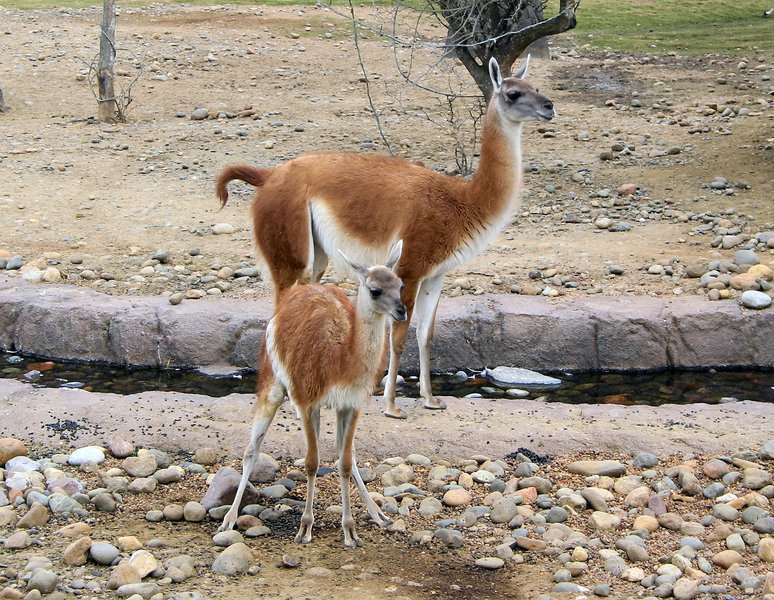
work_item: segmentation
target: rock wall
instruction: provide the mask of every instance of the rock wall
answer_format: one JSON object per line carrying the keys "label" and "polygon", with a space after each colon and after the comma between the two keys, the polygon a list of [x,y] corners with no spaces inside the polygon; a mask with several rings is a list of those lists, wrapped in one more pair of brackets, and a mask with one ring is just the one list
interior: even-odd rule
{"label": "rock wall", "polygon": [[[774,367],[774,310],[753,311],[742,308],[734,301],[711,302],[702,297],[657,298],[643,297],[594,297],[572,300],[510,295],[443,298],[437,315],[432,370],[444,370],[512,365],[537,370],[657,369],[675,367]],[[174,307],[163,297],[114,297],[73,286],[35,285],[0,277],[0,348],[49,358],[101,362],[123,365],[238,368],[255,365],[259,345],[272,309],[270,301],[215,299],[187,301]],[[403,370],[418,369],[417,344],[412,334],[402,362]]]}

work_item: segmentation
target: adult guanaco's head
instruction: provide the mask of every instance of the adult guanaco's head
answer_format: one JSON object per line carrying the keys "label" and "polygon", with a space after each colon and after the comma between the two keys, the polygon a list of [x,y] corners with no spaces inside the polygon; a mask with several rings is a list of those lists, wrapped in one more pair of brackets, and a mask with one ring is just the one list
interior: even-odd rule
{"label": "adult guanaco's head", "polygon": [[401,298],[401,292],[404,286],[400,278],[395,274],[394,269],[400,258],[404,241],[398,240],[391,248],[385,266],[378,265],[367,268],[354,262],[339,250],[339,252],[357,275],[360,282],[360,289],[358,301],[358,310],[365,309],[381,314],[388,315],[396,321],[404,321],[407,317],[407,310]]}
{"label": "adult guanaco's head", "polygon": [[535,120],[540,121],[550,121],[555,115],[553,102],[539,93],[537,89],[525,80],[529,62],[529,55],[524,63],[511,77],[503,78],[497,61],[493,56],[489,63],[489,72],[493,87],[493,92],[492,96],[499,106],[499,112],[507,119],[513,122],[519,122]]}

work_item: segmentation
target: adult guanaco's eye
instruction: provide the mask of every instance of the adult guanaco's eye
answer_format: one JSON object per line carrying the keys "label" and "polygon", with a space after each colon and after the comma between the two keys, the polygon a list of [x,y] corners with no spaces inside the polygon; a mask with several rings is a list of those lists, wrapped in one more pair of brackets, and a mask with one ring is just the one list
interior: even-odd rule
{"label": "adult guanaco's eye", "polygon": [[382,290],[377,288],[372,288],[370,289],[369,289],[371,297],[373,298],[377,298],[381,296],[382,294]]}
{"label": "adult guanaco's eye", "polygon": [[523,94],[519,91],[517,90],[513,90],[506,93],[507,96],[510,101],[515,101],[519,99],[522,95]]}
{"label": "adult guanaco's eye", "polygon": [[403,283],[400,288],[400,291],[403,291],[405,289],[405,285]]}

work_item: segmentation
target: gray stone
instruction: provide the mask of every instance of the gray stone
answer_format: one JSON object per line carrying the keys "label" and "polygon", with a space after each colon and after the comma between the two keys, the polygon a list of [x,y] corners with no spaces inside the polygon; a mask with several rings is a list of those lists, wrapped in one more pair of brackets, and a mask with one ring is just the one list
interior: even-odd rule
{"label": "gray stone", "polygon": [[227,547],[237,543],[243,543],[244,541],[243,537],[240,532],[233,530],[228,530],[224,531],[218,532],[212,538],[214,545],[222,547]]}
{"label": "gray stone", "polygon": [[733,521],[740,518],[740,512],[733,507],[727,504],[716,504],[711,511],[712,516],[713,516],[724,521]]}
{"label": "gray stone", "polygon": [[133,583],[122,585],[116,590],[116,594],[120,597],[127,598],[137,595],[146,600],[159,593],[160,589],[158,584],[151,582],[145,583]]}
{"label": "gray stone", "polygon": [[551,507],[547,512],[543,513],[547,523],[561,523],[565,522],[568,518],[567,512],[564,508],[559,506]]}
{"label": "gray stone", "polygon": [[637,468],[649,468],[654,466],[658,464],[659,460],[657,456],[653,454],[645,452],[638,452],[632,462],[632,465]]}
{"label": "gray stone", "polygon": [[500,366],[493,369],[487,369],[485,373],[487,380],[501,388],[525,387],[556,387],[562,384],[561,380],[526,369],[512,367]]}
{"label": "gray stone", "polygon": [[37,568],[33,572],[27,584],[27,591],[36,590],[45,595],[54,591],[59,580],[58,574],[49,570],[41,568]]}
{"label": "gray stone", "polygon": [[119,557],[120,553],[119,549],[107,542],[102,541],[98,541],[92,543],[89,549],[89,555],[96,563],[104,565],[110,565]]}
{"label": "gray stone", "polygon": [[234,575],[244,573],[249,567],[252,560],[252,554],[248,546],[240,542],[232,545],[225,549],[215,560],[212,566],[213,571],[222,575]]}
{"label": "gray stone", "polygon": [[594,461],[596,460],[585,460],[581,461],[576,461],[567,466],[569,472],[585,476],[598,475],[602,476],[619,477],[626,473],[626,466],[618,461],[610,460]]}
{"label": "gray stone", "polygon": [[740,302],[745,308],[754,309],[764,309],[769,307],[772,303],[772,297],[764,292],[752,290],[748,290],[743,292],[740,298]]}
{"label": "gray stone", "polygon": [[[209,488],[200,502],[207,510],[220,506],[231,505],[235,496],[241,476],[237,471],[230,467],[223,467],[217,471],[210,484]],[[254,503],[259,497],[258,493],[252,485],[248,483],[241,506]]]}
{"label": "gray stone", "polygon": [[759,260],[755,252],[751,250],[738,250],[733,255],[733,259],[734,264],[739,265],[754,265],[759,264]]}
{"label": "gray stone", "polygon": [[190,116],[191,120],[204,120],[208,118],[209,114],[208,109],[204,108],[197,108],[192,111]]}
{"label": "gray stone", "polygon": [[443,543],[452,548],[460,548],[463,544],[463,538],[461,532],[450,529],[442,528],[437,530],[433,534],[433,538],[440,540]]}
{"label": "gray stone", "polygon": [[608,511],[608,505],[602,495],[598,490],[591,488],[585,488],[580,491],[581,496],[585,499],[593,510],[604,512]]}
{"label": "gray stone", "polygon": [[508,523],[516,516],[518,509],[516,504],[511,498],[503,498],[493,504],[491,513],[490,514],[490,518],[493,523]]}
{"label": "gray stone", "polygon": [[769,534],[774,534],[774,517],[769,516],[769,517],[758,518],[753,525],[754,531],[758,533]]}

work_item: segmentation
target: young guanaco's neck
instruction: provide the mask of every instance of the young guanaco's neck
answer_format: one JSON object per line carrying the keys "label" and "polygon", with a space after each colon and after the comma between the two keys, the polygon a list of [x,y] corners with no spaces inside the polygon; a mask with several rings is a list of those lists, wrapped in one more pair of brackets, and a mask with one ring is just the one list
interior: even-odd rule
{"label": "young guanaco's neck", "polygon": [[521,145],[522,123],[505,123],[497,107],[498,98],[493,98],[488,108],[483,129],[479,164],[479,168],[468,186],[467,201],[483,213],[490,214],[514,209],[521,203],[522,170]]}
{"label": "young guanaco's neck", "polygon": [[361,285],[358,294],[357,304],[354,316],[354,342],[365,363],[371,362],[376,354],[383,352],[385,332],[386,315],[374,311],[366,305],[368,301],[368,292],[365,286]]}

